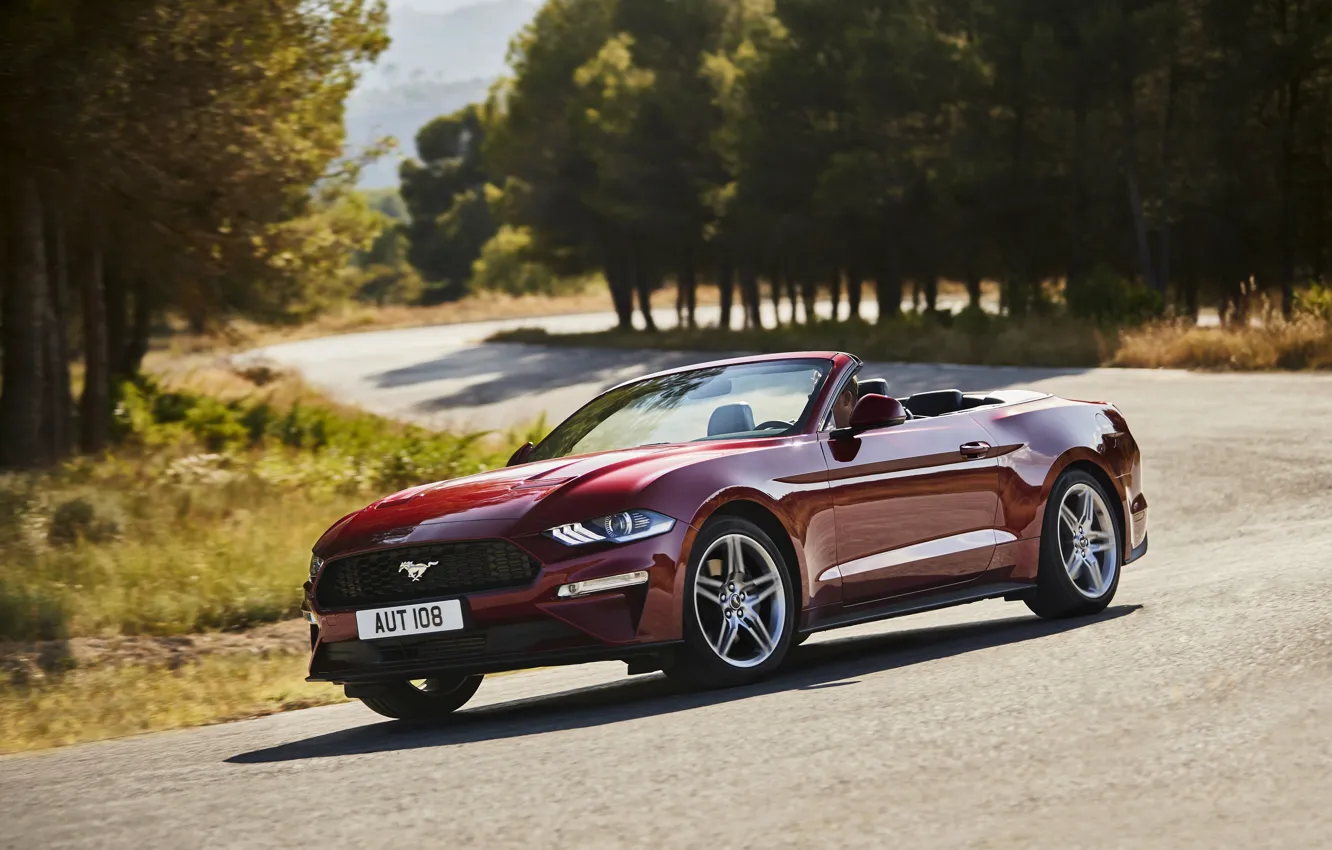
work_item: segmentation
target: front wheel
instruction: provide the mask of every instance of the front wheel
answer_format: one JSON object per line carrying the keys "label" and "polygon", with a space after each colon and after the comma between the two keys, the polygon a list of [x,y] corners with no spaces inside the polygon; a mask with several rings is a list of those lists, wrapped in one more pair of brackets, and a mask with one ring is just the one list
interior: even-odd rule
{"label": "front wheel", "polygon": [[684,586],[684,649],[666,673],[694,687],[727,687],[753,682],[779,667],[791,646],[797,619],[794,587],[789,569],[776,545],[764,531],[752,522],[738,517],[724,517],[707,523],[694,544]]}
{"label": "front wheel", "polygon": [[359,697],[366,706],[380,715],[394,719],[423,721],[441,719],[460,708],[475,694],[481,683],[483,674],[387,683],[361,693]]}
{"label": "front wheel", "polygon": [[1120,577],[1122,533],[1117,512],[1111,508],[1111,496],[1094,477],[1080,470],[1069,470],[1057,480],[1047,504],[1040,544],[1040,559],[1036,594],[1026,602],[1028,607],[1039,616],[1049,619],[1096,614],[1105,609],[1115,595]]}

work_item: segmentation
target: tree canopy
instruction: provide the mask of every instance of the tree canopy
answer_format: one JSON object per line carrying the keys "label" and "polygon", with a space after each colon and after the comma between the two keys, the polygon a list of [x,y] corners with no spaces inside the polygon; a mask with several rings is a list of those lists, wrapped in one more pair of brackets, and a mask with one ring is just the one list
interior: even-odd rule
{"label": "tree canopy", "polygon": [[734,280],[747,304],[757,299],[758,282],[811,304],[817,290],[873,282],[885,321],[897,313],[904,282],[912,282],[931,310],[941,276],[966,282],[976,300],[982,278],[1001,281],[1005,310],[1016,315],[1047,307],[1049,282],[1063,283],[1070,305],[1096,305],[1098,281],[1123,280],[1184,312],[1196,311],[1200,299],[1225,297],[1252,283],[1278,291],[1287,309],[1296,283],[1326,278],[1332,201],[1332,145],[1327,143],[1332,107],[1332,0],[760,0],[549,0],[510,50],[514,75],[491,99],[485,160],[489,169],[515,186],[505,218],[531,231],[532,252],[557,268],[604,271],[624,326],[662,277],[674,277],[687,292],[700,275],[723,283],[723,312],[728,312]]}
{"label": "tree canopy", "polygon": [[73,440],[68,373],[72,326],[87,367],[79,420],[84,447],[98,449],[108,436],[111,378],[136,370],[153,317],[170,306],[201,327],[219,311],[238,308],[262,315],[281,315],[328,269],[330,257],[370,243],[374,233],[364,209],[339,203],[337,189],[356,166],[343,160],[342,107],[359,67],[385,47],[383,3],[372,0],[199,0],[185,4],[153,0],[16,0],[0,9],[0,101],[0,206],[4,373],[0,412],[0,462],[15,465],[43,462],[67,450]]}

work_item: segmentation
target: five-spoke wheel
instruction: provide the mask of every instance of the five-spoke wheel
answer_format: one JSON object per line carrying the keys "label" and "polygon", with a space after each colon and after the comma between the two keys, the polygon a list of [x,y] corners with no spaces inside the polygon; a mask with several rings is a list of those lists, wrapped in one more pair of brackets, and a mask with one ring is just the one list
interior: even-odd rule
{"label": "five-spoke wheel", "polygon": [[772,555],[755,539],[738,531],[715,539],[703,555],[701,569],[695,574],[695,612],[698,624],[711,647],[722,660],[738,668],[756,667],[767,660],[776,649],[775,635],[782,634],[788,613],[784,581]]}
{"label": "five-spoke wheel", "polygon": [[1102,495],[1090,485],[1080,482],[1068,488],[1060,505],[1058,534],[1061,559],[1067,574],[1077,590],[1088,599],[1099,599],[1114,580],[1118,565],[1118,550],[1113,517]]}
{"label": "five-spoke wheel", "polygon": [[1066,471],[1057,481],[1048,500],[1042,537],[1037,592],[1026,604],[1039,616],[1051,618],[1092,614],[1103,610],[1113,597],[1118,585],[1122,534],[1119,518],[1103,485],[1081,468]]}
{"label": "five-spoke wheel", "polygon": [[686,576],[685,643],[682,651],[667,673],[697,686],[716,687],[739,684],[754,680],[779,666],[791,644],[795,625],[791,574],[775,542],[757,525],[739,517],[724,516],[707,523],[696,540]]}

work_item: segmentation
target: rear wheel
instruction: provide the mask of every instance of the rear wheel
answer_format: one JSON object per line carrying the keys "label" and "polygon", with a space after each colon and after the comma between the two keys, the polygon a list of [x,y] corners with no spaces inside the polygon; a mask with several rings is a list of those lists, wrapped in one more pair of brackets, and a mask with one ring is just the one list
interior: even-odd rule
{"label": "rear wheel", "polygon": [[727,687],[755,681],[778,667],[791,646],[797,618],[794,588],[789,569],[772,539],[755,524],[739,517],[724,517],[706,524],[694,546],[685,582],[684,619],[684,648],[666,674],[696,687]]}
{"label": "rear wheel", "polygon": [[1069,470],[1058,479],[1047,503],[1041,540],[1037,593],[1026,603],[1033,612],[1044,618],[1057,618],[1095,614],[1105,609],[1115,595],[1120,577],[1122,533],[1117,512],[1111,506],[1111,496],[1094,477],[1080,470]]}
{"label": "rear wheel", "polygon": [[388,683],[360,693],[359,697],[368,708],[385,717],[407,720],[431,720],[442,719],[464,705],[475,693],[484,677],[479,674]]}

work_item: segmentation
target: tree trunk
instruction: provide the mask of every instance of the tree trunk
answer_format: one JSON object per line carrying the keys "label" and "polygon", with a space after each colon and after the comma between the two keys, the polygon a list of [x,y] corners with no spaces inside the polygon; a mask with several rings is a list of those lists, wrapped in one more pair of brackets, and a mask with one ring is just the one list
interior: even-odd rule
{"label": "tree trunk", "polygon": [[13,223],[16,239],[13,245],[11,272],[3,293],[2,320],[0,324],[0,346],[3,350],[3,371],[0,380],[0,464],[9,467],[30,467],[40,465],[52,459],[49,442],[43,434],[43,402],[46,391],[45,366],[48,362],[44,337],[47,287],[42,205],[35,179],[27,177],[17,182]]}
{"label": "tree trunk", "polygon": [[[1183,302],[1184,314],[1190,317],[1196,322],[1199,310],[1199,289],[1196,262],[1186,262],[1183,274]],[[1187,261],[1191,252],[1186,252]]]}
{"label": "tree trunk", "polygon": [[1172,57],[1168,70],[1169,77],[1165,115],[1162,134],[1161,159],[1164,178],[1161,188],[1162,196],[1159,243],[1160,261],[1157,277],[1163,294],[1169,288],[1171,279],[1172,223],[1172,176],[1174,168],[1174,128],[1176,119],[1178,96],[1181,83],[1181,74],[1176,59]]}
{"label": "tree trunk", "polygon": [[719,328],[726,330],[731,330],[732,314],[735,284],[734,275],[734,268],[729,261],[724,260],[717,270],[717,280],[719,291],[719,305],[720,309]]}
{"label": "tree trunk", "polygon": [[654,274],[639,253],[635,250],[631,267],[633,276],[634,286],[638,301],[638,307],[643,319],[645,331],[653,332],[657,330],[652,314],[651,301],[651,295],[654,283]]}
{"label": "tree trunk", "polygon": [[148,350],[152,315],[151,298],[147,292],[148,284],[141,279],[136,286],[124,362],[124,371],[119,377],[125,380],[132,379],[138,375],[141,369],[142,361]]}
{"label": "tree trunk", "polygon": [[93,453],[105,450],[109,436],[110,398],[110,362],[105,284],[101,247],[94,244],[80,273],[84,276],[82,281],[85,376],[80,406],[82,445],[85,452]]}
{"label": "tree trunk", "polygon": [[48,300],[47,325],[47,401],[46,420],[50,444],[55,458],[65,457],[73,450],[74,438],[73,405],[70,384],[68,326],[69,317],[68,288],[69,277],[66,232],[62,218],[57,214],[52,214],[48,220],[47,261]]}
{"label": "tree trunk", "polygon": [[1001,309],[1006,309],[1010,315],[1025,314],[1033,287],[1029,283],[1035,264],[1031,256],[1031,235],[1029,231],[1030,216],[1024,202],[1028,187],[1026,182],[1028,149],[1027,140],[1028,105],[1023,80],[1024,54],[1020,44],[1014,54],[1012,106],[1014,114],[1014,126],[1011,151],[1010,198],[1014,203],[1012,208],[1013,244],[1008,248],[1010,260],[1001,294]]}
{"label": "tree trunk", "polygon": [[836,322],[840,320],[840,311],[842,287],[841,274],[841,268],[833,268],[829,279],[829,283],[831,306],[831,316],[833,321]]}
{"label": "tree trunk", "polygon": [[879,267],[875,274],[876,298],[878,305],[878,323],[884,323],[900,316],[903,289],[897,240],[893,221],[886,220],[881,223],[881,252],[878,258]]}
{"label": "tree trunk", "polygon": [[[680,292],[680,297],[683,301],[683,321],[678,315],[677,322],[682,326],[686,326],[692,330],[696,328],[696,294],[697,284],[696,271],[691,257],[686,256],[682,261],[677,274],[677,286]],[[677,308],[677,313],[681,312]]]}
{"label": "tree trunk", "polygon": [[1281,306],[1284,317],[1290,318],[1294,309],[1295,243],[1294,175],[1295,167],[1295,135],[1301,96],[1301,87],[1298,79],[1292,79],[1289,83],[1286,97],[1287,105],[1282,137],[1280,240],[1280,266]]}
{"label": "tree trunk", "polygon": [[981,310],[981,278],[974,264],[968,263],[965,283],[968,295],[969,308],[976,310]]}
{"label": "tree trunk", "polygon": [[859,266],[853,263],[849,265],[846,272],[847,282],[847,295],[849,318],[854,320],[861,318],[861,302],[862,296],[863,274]]}
{"label": "tree trunk", "polygon": [[1067,295],[1081,286],[1087,273],[1086,236],[1088,202],[1086,161],[1087,157],[1087,125],[1089,93],[1089,86],[1084,73],[1079,72],[1074,97],[1074,151],[1073,174],[1074,187],[1070,245],[1065,285]]}
{"label": "tree trunk", "polygon": [[633,304],[632,281],[629,275],[623,250],[613,245],[612,240],[605,241],[605,274],[617,317],[617,328],[621,331],[633,331]]}
{"label": "tree trunk", "polygon": [[745,310],[745,318],[744,325],[746,329],[762,330],[764,326],[761,314],[761,296],[759,279],[753,267],[745,265],[740,268],[739,279],[739,287]]}
{"label": "tree trunk", "polygon": [[1123,128],[1123,138],[1121,144],[1122,164],[1133,223],[1140,271],[1147,286],[1164,294],[1158,283],[1152,259],[1140,189],[1137,166],[1137,138],[1138,134],[1133,75],[1127,67],[1121,67],[1120,94]]}
{"label": "tree trunk", "polygon": [[126,283],[118,270],[113,268],[107,271],[104,255],[101,260],[106,316],[106,342],[110,372],[110,377],[113,381],[126,373],[125,363],[128,346],[127,331],[128,301]]}
{"label": "tree trunk", "polygon": [[798,323],[797,314],[797,285],[793,275],[786,273],[782,277],[785,292],[790,309],[790,322],[793,326]]}
{"label": "tree trunk", "polygon": [[799,283],[801,300],[804,313],[804,320],[807,324],[816,321],[815,304],[817,297],[817,286],[814,280],[808,277],[803,277]]}
{"label": "tree trunk", "polygon": [[781,275],[775,270],[769,272],[768,277],[770,288],[770,299],[773,306],[775,327],[780,327],[782,323],[780,312],[782,292],[781,291]]}

